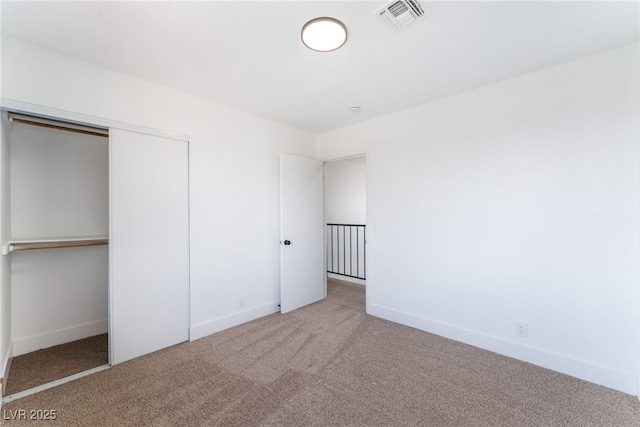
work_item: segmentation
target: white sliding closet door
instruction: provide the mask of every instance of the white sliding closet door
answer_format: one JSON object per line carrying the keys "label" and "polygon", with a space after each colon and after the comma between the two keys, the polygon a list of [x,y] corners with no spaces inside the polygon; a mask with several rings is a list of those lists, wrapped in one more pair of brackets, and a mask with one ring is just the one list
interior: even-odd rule
{"label": "white sliding closet door", "polygon": [[188,340],[189,233],[188,228],[188,142],[115,129],[110,130],[110,210],[110,256],[111,364],[117,364]]}

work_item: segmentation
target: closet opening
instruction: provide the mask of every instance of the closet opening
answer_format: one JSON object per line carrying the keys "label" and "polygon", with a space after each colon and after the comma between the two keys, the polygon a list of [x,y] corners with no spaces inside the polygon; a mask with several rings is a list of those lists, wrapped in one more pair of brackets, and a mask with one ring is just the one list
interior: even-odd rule
{"label": "closet opening", "polygon": [[108,330],[109,306],[109,129],[94,127],[2,111],[2,152],[3,195],[2,206],[2,261],[6,271],[3,275],[2,292],[3,334],[8,334],[10,341],[10,358],[3,374],[3,400],[8,401],[108,367],[110,363]]}

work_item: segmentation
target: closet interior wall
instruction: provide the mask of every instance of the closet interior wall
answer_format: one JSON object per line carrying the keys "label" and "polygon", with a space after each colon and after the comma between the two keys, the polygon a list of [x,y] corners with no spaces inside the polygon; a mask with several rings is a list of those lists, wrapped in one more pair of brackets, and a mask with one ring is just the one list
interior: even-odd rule
{"label": "closet interior wall", "polygon": [[[109,145],[107,137],[14,122],[8,125],[10,241],[31,240],[50,240],[99,236],[106,239],[109,232]],[[11,323],[12,357],[40,349],[108,332],[108,245],[61,248],[14,251],[4,257],[10,259],[11,299]]]}

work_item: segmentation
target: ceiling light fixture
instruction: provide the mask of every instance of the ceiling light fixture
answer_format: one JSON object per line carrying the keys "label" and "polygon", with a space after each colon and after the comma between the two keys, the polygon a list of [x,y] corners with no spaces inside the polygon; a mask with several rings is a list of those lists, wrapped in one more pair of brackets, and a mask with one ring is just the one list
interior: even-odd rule
{"label": "ceiling light fixture", "polygon": [[320,52],[328,52],[336,50],[343,46],[347,39],[347,30],[345,25],[337,19],[328,17],[320,17],[311,20],[302,27],[301,36],[302,41],[305,46],[312,50]]}

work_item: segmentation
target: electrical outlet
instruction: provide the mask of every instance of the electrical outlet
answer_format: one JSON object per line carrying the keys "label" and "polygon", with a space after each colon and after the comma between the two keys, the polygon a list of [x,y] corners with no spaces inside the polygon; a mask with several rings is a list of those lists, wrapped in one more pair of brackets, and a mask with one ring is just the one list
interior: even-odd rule
{"label": "electrical outlet", "polygon": [[242,295],[238,297],[238,302],[237,304],[238,308],[243,308],[245,305],[245,297],[246,296]]}
{"label": "electrical outlet", "polygon": [[515,324],[515,335],[517,336],[524,337],[528,337],[528,327],[527,323],[523,322],[516,321]]}

